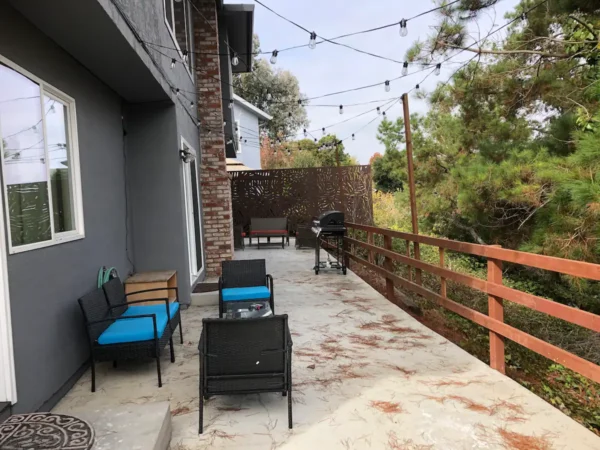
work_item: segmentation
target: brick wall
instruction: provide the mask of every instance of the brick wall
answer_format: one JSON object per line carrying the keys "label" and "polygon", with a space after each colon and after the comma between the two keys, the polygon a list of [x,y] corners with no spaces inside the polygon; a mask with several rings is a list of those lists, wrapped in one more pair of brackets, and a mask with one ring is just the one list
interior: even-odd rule
{"label": "brick wall", "polygon": [[194,13],[194,28],[196,71],[198,116],[201,123],[201,153],[200,176],[203,216],[204,247],[206,254],[207,277],[220,274],[220,264],[222,260],[231,259],[233,255],[233,239],[231,189],[226,167],[225,147],[222,104],[221,78],[219,60],[219,47],[216,0],[196,0],[195,3],[204,17]]}

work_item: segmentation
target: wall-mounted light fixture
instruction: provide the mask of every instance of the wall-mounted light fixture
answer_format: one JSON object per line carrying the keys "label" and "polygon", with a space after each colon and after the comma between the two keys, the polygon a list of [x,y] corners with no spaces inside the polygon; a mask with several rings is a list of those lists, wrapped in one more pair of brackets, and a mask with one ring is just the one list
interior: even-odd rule
{"label": "wall-mounted light fixture", "polygon": [[180,149],[179,153],[181,160],[185,163],[189,163],[193,162],[196,158],[196,153],[189,149],[190,148]]}

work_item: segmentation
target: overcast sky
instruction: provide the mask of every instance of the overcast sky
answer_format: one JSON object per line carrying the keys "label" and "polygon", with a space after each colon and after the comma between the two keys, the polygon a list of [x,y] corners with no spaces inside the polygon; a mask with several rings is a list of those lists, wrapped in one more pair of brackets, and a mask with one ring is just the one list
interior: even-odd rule
{"label": "overcast sky", "polygon": [[[380,82],[397,77],[401,74],[402,65],[361,54],[349,49],[323,42],[313,50],[306,47],[279,54],[276,67],[291,71],[298,79],[301,91],[310,97]],[[380,0],[282,0],[261,0],[268,6],[290,19],[324,37],[330,37],[395,22],[435,7],[434,1]],[[424,40],[438,20],[434,13],[408,22],[408,37],[399,37],[399,27],[393,27],[383,30],[347,38],[339,41],[357,48],[398,60],[403,61],[407,49],[419,38]],[[260,5],[255,3],[254,32],[260,37],[262,51],[268,51],[306,43],[310,40],[307,33],[284,21]],[[376,131],[380,118],[357,133],[357,131],[377,116],[374,111],[327,130],[344,138],[356,132],[356,141],[344,141],[347,151],[362,163],[368,163],[370,157],[376,152],[383,153],[384,148],[376,139]],[[427,70],[391,83],[391,91],[387,94],[381,86],[311,101],[314,104],[349,104],[397,97],[411,89],[427,75]],[[310,129],[319,129],[374,108],[377,104],[344,108],[344,115],[340,117],[338,108],[313,107],[307,106]],[[443,65],[441,77],[430,76],[421,86],[428,92],[439,82],[444,81],[466,60],[474,55],[465,52],[456,58],[457,63]],[[514,8],[519,0],[501,0],[495,7],[495,27],[505,24],[504,14]],[[486,34],[494,24],[492,11],[481,16],[478,22],[482,35]],[[427,104],[411,95],[410,102],[411,112],[426,112]],[[401,103],[388,110],[388,118],[394,119],[402,114]],[[478,35],[478,29],[475,25],[471,31]],[[420,68],[409,68],[409,73]],[[318,138],[322,137],[320,132],[314,134]]]}

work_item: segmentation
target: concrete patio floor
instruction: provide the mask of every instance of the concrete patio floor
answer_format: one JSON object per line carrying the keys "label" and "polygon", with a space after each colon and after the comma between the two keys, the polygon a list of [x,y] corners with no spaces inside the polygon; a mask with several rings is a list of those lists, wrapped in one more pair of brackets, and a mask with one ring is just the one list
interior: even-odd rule
{"label": "concrete patio floor", "polygon": [[157,388],[154,363],[126,363],[113,370],[112,364],[101,364],[97,379],[98,392],[91,394],[89,370],[54,410],[76,415],[78,410],[165,401],[171,404],[173,434],[170,449],[398,449],[409,450],[442,449],[596,450],[600,448],[600,438],[510,379],[493,370],[455,345],[425,327],[388,301],[351,271],[345,276],[335,272],[321,272],[317,277],[312,270],[314,252],[309,250],[296,250],[291,247],[236,251],[236,259],[266,258],[268,271],[274,276],[276,313],[287,313],[294,341],[293,364],[294,430],[287,429],[286,399],[279,394],[267,394],[211,398],[205,406],[205,433],[198,436],[198,343],[203,317],[217,317],[217,307],[191,307],[183,313],[185,345],[176,344],[176,362],[170,364],[168,354],[162,358],[164,387]]}

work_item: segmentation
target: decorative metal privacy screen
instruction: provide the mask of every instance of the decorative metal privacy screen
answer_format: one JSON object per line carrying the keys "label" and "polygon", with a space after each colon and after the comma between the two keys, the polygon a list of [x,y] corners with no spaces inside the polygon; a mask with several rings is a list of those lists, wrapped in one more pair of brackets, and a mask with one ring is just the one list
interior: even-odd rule
{"label": "decorative metal privacy screen", "polygon": [[363,224],[373,224],[372,191],[372,182],[370,166],[346,166],[339,169],[335,167],[328,167],[293,169],[281,169],[231,172],[232,202],[234,225],[241,225],[246,230],[250,227],[250,217],[287,217],[289,229],[295,232],[298,224],[308,224],[312,218],[327,210],[340,210],[345,212],[345,220]]}

